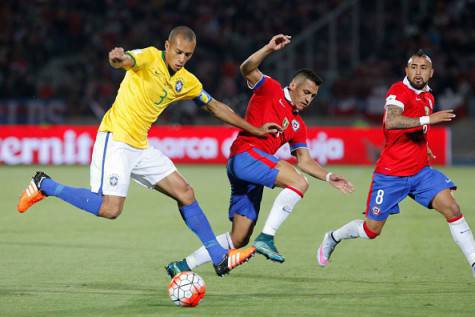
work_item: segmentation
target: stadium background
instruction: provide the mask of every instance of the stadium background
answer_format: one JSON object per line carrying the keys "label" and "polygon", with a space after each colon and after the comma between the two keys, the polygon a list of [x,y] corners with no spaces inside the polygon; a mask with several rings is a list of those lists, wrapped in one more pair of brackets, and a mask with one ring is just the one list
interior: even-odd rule
{"label": "stadium background", "polygon": [[[285,83],[296,68],[307,67],[316,70],[325,80],[319,95],[303,118],[315,128],[379,128],[386,89],[395,81],[402,79],[404,66],[409,53],[420,47],[430,50],[436,72],[431,84],[437,102],[436,109],[454,108],[458,117],[448,128],[451,135],[449,157],[453,165],[470,165],[444,169],[459,185],[458,199],[474,227],[473,199],[475,152],[475,0],[439,1],[340,0],[202,1],[122,1],[8,0],[0,2],[0,146],[5,146],[4,138],[23,133],[38,134],[45,129],[53,130],[79,125],[97,126],[103,114],[112,103],[124,72],[110,68],[106,53],[116,45],[131,49],[153,45],[161,49],[169,31],[174,25],[185,24],[195,29],[198,39],[197,49],[187,68],[195,73],[210,93],[243,114],[250,94],[239,75],[239,64],[252,52],[266,43],[276,32],[293,35],[293,43],[285,50],[267,59],[261,69]],[[299,211],[283,228],[278,243],[289,259],[288,267],[275,267],[259,258],[227,279],[217,280],[209,267],[199,271],[208,283],[208,294],[199,310],[188,314],[200,316],[242,315],[273,316],[280,314],[343,316],[354,315],[403,316],[472,316],[475,309],[472,286],[466,264],[448,235],[446,226],[435,213],[429,216],[411,201],[403,204],[404,215],[395,218],[382,239],[374,242],[372,250],[362,243],[338,251],[338,260],[326,274],[316,272],[312,251],[325,231],[354,217],[355,207],[363,205],[371,174],[371,167],[340,167],[330,165],[330,169],[348,176],[358,188],[358,192],[345,200],[316,181],[311,181],[313,193],[298,207]],[[132,185],[124,215],[110,226],[79,214],[63,202],[50,200],[22,218],[14,212],[17,197],[36,166],[5,166],[5,157],[0,157],[0,179],[4,181],[0,195],[2,203],[0,255],[4,261],[0,270],[0,316],[157,315],[177,316],[177,312],[161,290],[168,281],[159,267],[195,248],[197,243],[180,222],[172,202]],[[180,166],[182,173],[192,182],[217,233],[229,229],[221,207],[227,205],[226,178],[223,166]],[[156,123],[176,131],[176,125],[221,125],[208,114],[185,102],[170,106]],[[75,186],[88,187],[88,166],[47,167],[47,170],[61,181]],[[262,210],[269,210],[275,192],[266,192]],[[370,145],[366,150],[375,160],[379,148]],[[251,284],[254,289],[248,295],[240,289]],[[343,210],[331,215],[322,213],[334,209]],[[457,303],[456,308],[443,303]],[[111,260],[120,265],[110,267]]]}
{"label": "stadium background", "polygon": [[[385,91],[391,83],[401,79],[408,53],[422,46],[432,52],[436,74],[431,84],[439,109],[454,108],[459,117],[451,126],[453,135],[453,162],[458,163],[474,163],[475,138],[463,138],[474,133],[475,103],[473,93],[475,83],[474,26],[474,1],[336,1],[261,1],[254,3],[243,1],[149,1],[146,6],[140,1],[20,1],[2,1],[0,9],[0,124],[98,124],[103,114],[112,103],[123,73],[110,67],[107,62],[107,52],[116,45],[130,49],[155,45],[161,49],[169,31],[174,25],[183,24],[191,26],[198,35],[198,46],[189,66],[212,94],[243,115],[249,95],[239,73],[239,65],[246,56],[267,42],[272,35],[281,32],[291,34],[294,42],[288,49],[267,59],[263,70],[285,83],[296,69],[308,67],[318,71],[326,81],[313,106],[303,114],[310,125],[335,125],[354,126],[379,125]],[[198,109],[190,102],[170,107],[160,118],[157,124],[220,124],[205,112]]]}

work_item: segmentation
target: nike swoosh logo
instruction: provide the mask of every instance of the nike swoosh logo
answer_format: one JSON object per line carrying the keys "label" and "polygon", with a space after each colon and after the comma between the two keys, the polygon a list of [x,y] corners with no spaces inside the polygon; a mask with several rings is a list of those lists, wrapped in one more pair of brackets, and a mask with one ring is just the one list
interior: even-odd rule
{"label": "nike swoosh logo", "polygon": [[282,210],[288,213],[291,213],[292,212],[292,208],[288,206],[285,206],[281,209],[284,209]]}
{"label": "nike swoosh logo", "polygon": [[283,102],[282,99],[279,99],[279,102],[284,108],[285,106]]}
{"label": "nike swoosh logo", "polygon": [[451,181],[451,179],[446,179],[445,181],[446,183],[450,183]]}

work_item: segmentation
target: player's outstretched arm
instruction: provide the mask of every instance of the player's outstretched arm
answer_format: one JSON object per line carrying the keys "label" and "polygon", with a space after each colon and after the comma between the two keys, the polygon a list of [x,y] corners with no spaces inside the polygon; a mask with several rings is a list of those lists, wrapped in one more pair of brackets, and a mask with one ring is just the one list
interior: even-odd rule
{"label": "player's outstretched arm", "polygon": [[345,194],[353,192],[354,189],[352,183],[345,179],[344,177],[336,175],[330,172],[325,169],[317,162],[310,156],[308,149],[304,148],[299,148],[295,150],[295,154],[297,158],[297,166],[304,172],[309,175],[313,177],[327,182],[334,187]]}
{"label": "player's outstretched arm", "polygon": [[120,47],[116,47],[109,52],[108,56],[110,65],[115,68],[129,68],[134,66],[134,62],[131,56],[125,53],[124,49]]}
{"label": "player's outstretched arm", "polygon": [[265,124],[260,127],[256,127],[245,120],[235,113],[230,107],[223,103],[215,99],[213,99],[206,105],[206,109],[211,112],[214,116],[224,122],[241,129],[247,132],[257,136],[264,136],[270,133],[276,133],[282,131],[282,127],[277,124],[271,122]]}
{"label": "player's outstretched arm", "polygon": [[386,110],[385,119],[385,126],[387,130],[396,129],[405,129],[423,126],[428,124],[432,125],[444,122],[450,122],[456,115],[454,114],[452,109],[439,111],[434,113],[429,116],[424,116],[417,118],[413,118],[402,115],[403,110],[397,106],[389,105]]}
{"label": "player's outstretched arm", "polygon": [[281,34],[274,36],[267,44],[247,58],[240,66],[240,70],[242,74],[247,81],[251,86],[255,85],[260,79],[262,75],[258,68],[264,59],[270,54],[283,48],[290,43],[291,37],[292,36]]}

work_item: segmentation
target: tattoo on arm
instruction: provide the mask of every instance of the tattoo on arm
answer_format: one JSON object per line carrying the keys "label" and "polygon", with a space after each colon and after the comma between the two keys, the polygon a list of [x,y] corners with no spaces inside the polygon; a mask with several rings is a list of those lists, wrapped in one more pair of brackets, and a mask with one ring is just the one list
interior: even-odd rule
{"label": "tattoo on arm", "polygon": [[385,126],[387,130],[396,129],[404,129],[416,127],[420,127],[420,122],[419,118],[415,118],[407,117],[402,115],[403,109],[397,106],[389,105],[386,110],[385,121]]}

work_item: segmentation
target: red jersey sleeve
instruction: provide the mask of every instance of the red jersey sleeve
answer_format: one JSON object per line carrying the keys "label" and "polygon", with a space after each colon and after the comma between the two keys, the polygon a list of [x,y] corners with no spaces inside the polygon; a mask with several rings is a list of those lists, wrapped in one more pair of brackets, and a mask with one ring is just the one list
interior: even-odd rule
{"label": "red jersey sleeve", "polygon": [[308,148],[307,141],[307,128],[303,120],[299,117],[298,119],[293,119],[292,122],[292,127],[295,131],[293,138],[289,141],[290,151],[293,152],[297,149],[300,148]]}
{"label": "red jersey sleeve", "polygon": [[386,95],[385,108],[386,108],[391,105],[399,107],[403,110],[405,109],[405,108],[409,103],[408,97],[405,91],[402,83],[396,83],[391,86]]}
{"label": "red jersey sleeve", "polygon": [[263,95],[267,94],[272,93],[274,89],[278,88],[281,89],[281,87],[280,83],[273,79],[272,77],[262,74],[262,76],[260,80],[256,83],[254,85],[250,85],[248,81],[247,86],[252,90],[255,95]]}

